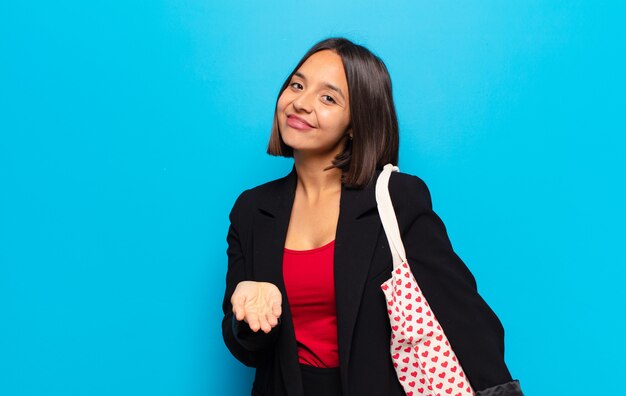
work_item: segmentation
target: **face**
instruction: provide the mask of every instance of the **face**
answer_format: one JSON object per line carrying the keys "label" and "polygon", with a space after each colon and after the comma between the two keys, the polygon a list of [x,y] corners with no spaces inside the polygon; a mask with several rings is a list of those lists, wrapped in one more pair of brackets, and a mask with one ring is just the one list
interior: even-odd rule
{"label": "face", "polygon": [[294,150],[294,155],[301,153],[308,153],[321,155],[327,154],[333,157],[342,151],[347,136],[351,133],[348,129],[350,121],[348,87],[341,57],[334,52],[327,49],[314,54],[307,59],[292,77],[287,88],[283,92],[277,101],[276,116],[281,136],[284,142]]}

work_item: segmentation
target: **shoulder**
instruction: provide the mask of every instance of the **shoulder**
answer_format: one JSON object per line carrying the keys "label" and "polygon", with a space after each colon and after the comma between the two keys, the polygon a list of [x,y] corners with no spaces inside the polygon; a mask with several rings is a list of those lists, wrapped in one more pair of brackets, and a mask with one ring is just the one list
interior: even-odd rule
{"label": "shoulder", "polygon": [[430,191],[425,182],[418,176],[400,172],[392,172],[389,183],[389,189],[392,200],[394,204],[405,205],[409,205],[420,208],[429,209],[432,207]]}

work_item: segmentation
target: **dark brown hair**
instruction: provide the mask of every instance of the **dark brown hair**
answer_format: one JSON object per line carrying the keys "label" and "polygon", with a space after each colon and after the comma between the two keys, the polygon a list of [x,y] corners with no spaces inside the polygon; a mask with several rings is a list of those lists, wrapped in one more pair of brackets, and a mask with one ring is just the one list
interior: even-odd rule
{"label": "dark brown hair", "polygon": [[[347,81],[349,96],[350,124],[353,136],[352,140],[346,140],[344,151],[335,157],[330,168],[338,168],[342,170],[342,182],[350,187],[363,188],[372,180],[376,169],[390,162],[397,166],[399,144],[398,123],[392,95],[391,80],[387,69],[382,60],[367,49],[344,38],[328,38],[314,45],[302,58],[281,87],[277,100],[288,86],[294,74],[311,55],[323,50],[331,50],[338,54],[342,60]],[[281,137],[275,113],[267,152],[272,155],[288,157],[293,157],[293,149],[284,143]]]}

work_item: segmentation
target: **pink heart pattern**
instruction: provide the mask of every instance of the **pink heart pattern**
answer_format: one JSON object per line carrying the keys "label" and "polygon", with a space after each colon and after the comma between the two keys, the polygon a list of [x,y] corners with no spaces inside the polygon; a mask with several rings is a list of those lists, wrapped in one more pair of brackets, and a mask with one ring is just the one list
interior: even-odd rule
{"label": "pink heart pattern", "polygon": [[400,382],[407,395],[446,396],[462,396],[475,395],[439,323],[430,308],[407,263],[403,262],[381,286],[386,299],[392,332],[391,337],[391,357]]}

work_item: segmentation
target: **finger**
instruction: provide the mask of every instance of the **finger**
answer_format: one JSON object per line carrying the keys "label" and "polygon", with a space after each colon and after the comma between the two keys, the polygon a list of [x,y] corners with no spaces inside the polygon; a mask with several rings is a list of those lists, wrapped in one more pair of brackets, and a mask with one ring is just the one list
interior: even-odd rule
{"label": "finger", "polygon": [[261,331],[262,330],[264,333],[268,333],[270,332],[272,327],[268,322],[265,316],[260,316],[259,318]]}
{"label": "finger", "polygon": [[253,332],[257,332],[261,327],[258,315],[254,314],[247,314],[246,316],[246,320],[250,328]]}
{"label": "finger", "polygon": [[238,293],[234,293],[231,299],[232,310],[235,315],[237,320],[240,321],[244,319],[246,311],[245,308],[245,296],[242,295]]}
{"label": "finger", "polygon": [[278,322],[277,317],[272,314],[273,313],[270,313],[266,314],[266,320],[267,322],[272,328],[276,326]]}
{"label": "finger", "polygon": [[274,301],[271,306],[271,311],[272,315],[278,318],[282,313],[282,309],[281,302],[279,301]]}
{"label": "finger", "polygon": [[244,319],[245,317],[246,312],[245,308],[243,304],[235,304],[237,305],[233,305],[233,313],[234,313],[237,320],[240,321]]}

